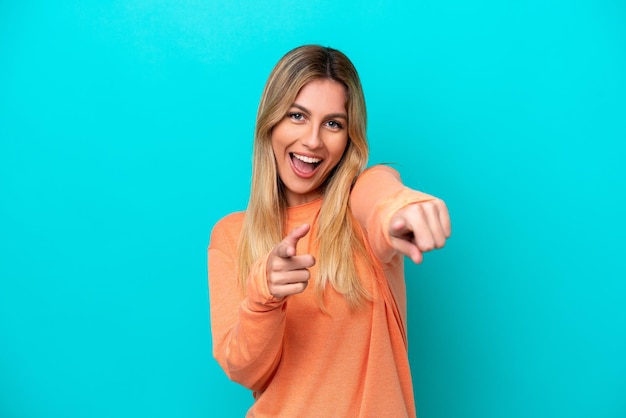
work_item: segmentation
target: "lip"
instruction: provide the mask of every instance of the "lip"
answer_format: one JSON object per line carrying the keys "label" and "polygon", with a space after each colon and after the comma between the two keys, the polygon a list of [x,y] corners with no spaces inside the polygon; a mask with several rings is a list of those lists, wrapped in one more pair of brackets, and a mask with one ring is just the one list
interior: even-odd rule
{"label": "lip", "polygon": [[296,154],[307,157],[314,158],[320,158],[309,154],[296,152],[291,152],[286,155],[288,155],[289,163],[295,175],[300,178],[305,179],[309,179],[314,177],[319,170],[323,161],[323,159],[315,168],[312,172],[308,173],[304,173],[300,171],[294,166],[292,154]]}

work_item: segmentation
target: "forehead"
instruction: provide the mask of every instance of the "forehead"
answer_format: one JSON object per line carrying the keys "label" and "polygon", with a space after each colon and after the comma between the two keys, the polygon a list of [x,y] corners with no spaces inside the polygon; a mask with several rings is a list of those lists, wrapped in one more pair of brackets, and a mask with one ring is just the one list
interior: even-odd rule
{"label": "forehead", "polygon": [[344,85],[332,79],[316,79],[304,85],[298,93],[294,103],[305,107],[312,112],[331,113],[342,113],[346,111],[347,91]]}

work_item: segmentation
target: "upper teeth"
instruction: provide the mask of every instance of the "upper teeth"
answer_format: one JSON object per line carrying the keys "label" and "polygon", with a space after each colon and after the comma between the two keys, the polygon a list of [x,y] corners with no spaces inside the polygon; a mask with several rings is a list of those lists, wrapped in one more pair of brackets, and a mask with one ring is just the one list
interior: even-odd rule
{"label": "upper teeth", "polygon": [[298,159],[304,162],[312,164],[322,161],[322,159],[318,158],[309,157],[300,155],[294,153],[293,156]]}

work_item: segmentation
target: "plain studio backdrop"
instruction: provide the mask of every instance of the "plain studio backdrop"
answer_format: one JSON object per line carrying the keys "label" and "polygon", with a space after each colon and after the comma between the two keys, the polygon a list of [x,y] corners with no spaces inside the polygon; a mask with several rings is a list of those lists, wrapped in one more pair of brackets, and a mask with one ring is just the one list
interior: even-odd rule
{"label": "plain studio backdrop", "polygon": [[392,162],[408,185],[444,198],[453,217],[453,236],[444,250],[426,255],[423,265],[407,267],[409,349],[418,413],[421,418],[626,417],[625,151],[626,133],[626,6],[619,0],[437,1],[147,1],[23,1],[0,3],[0,416],[4,418],[167,417],[242,417],[253,401],[250,392],[229,381],[212,357],[205,254],[213,224],[227,213],[246,208],[250,180],[252,140],[257,106],[265,80],[277,60],[295,45],[318,43],[344,50],[360,72],[368,104],[371,163]]}

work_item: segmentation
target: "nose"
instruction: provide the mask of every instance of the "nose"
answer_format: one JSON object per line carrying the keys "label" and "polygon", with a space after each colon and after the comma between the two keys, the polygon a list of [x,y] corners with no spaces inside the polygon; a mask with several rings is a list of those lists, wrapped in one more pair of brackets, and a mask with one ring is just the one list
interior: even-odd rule
{"label": "nose", "polygon": [[321,131],[319,127],[315,125],[311,125],[307,132],[303,136],[301,139],[302,144],[309,149],[317,149],[321,147],[323,143],[321,136]]}

